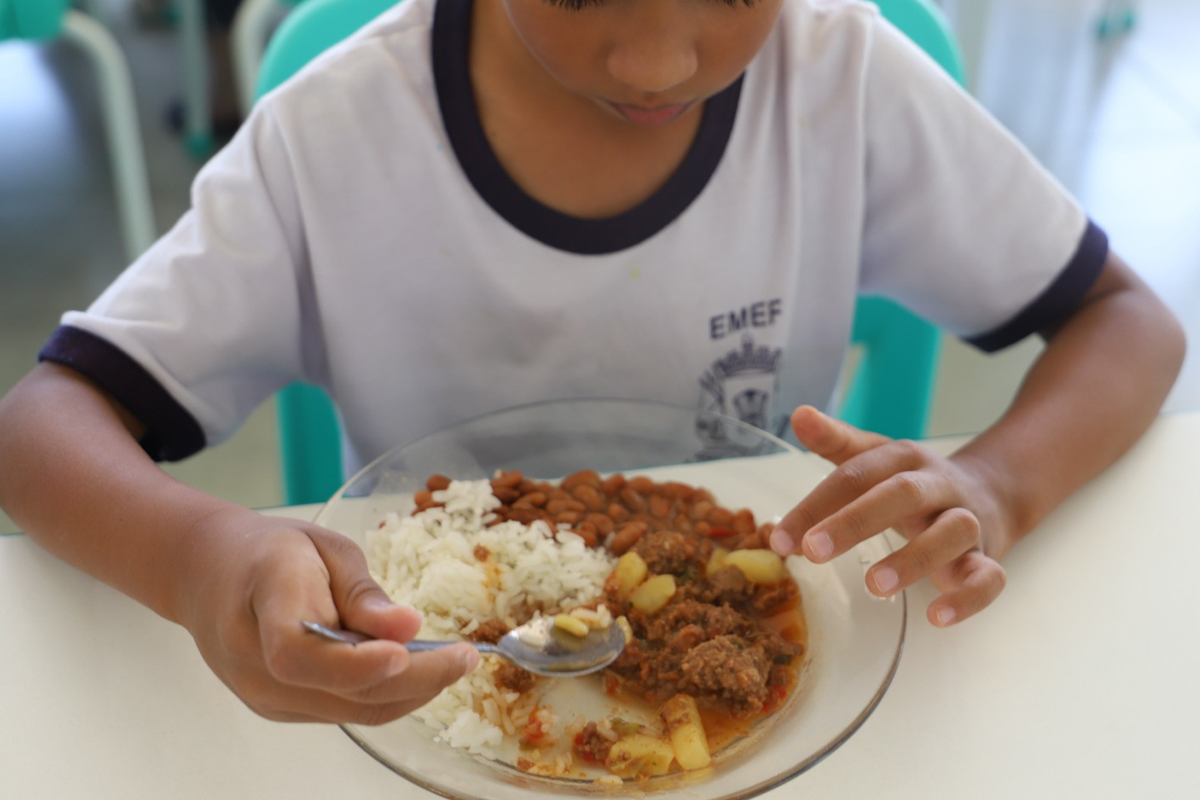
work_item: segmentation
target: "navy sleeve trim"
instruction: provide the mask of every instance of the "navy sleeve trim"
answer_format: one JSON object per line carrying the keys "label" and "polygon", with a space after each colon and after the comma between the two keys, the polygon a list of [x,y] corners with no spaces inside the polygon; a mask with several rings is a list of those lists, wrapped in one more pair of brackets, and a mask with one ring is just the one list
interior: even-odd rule
{"label": "navy sleeve trim", "polygon": [[59,326],[38,354],[38,360],[56,363],[73,369],[91,380],[110,394],[147,428],[139,444],[155,461],[177,461],[201,451],[206,445],[205,434],[196,419],[141,365],[113,344],[87,331],[69,326]]}
{"label": "navy sleeve trim", "polygon": [[1008,322],[990,331],[966,339],[967,342],[986,352],[994,352],[1020,341],[1029,335],[1046,329],[1064,320],[1072,314],[1078,303],[1097,280],[1106,262],[1109,249],[1107,234],[1090,220],[1072,259],[1046,290]]}

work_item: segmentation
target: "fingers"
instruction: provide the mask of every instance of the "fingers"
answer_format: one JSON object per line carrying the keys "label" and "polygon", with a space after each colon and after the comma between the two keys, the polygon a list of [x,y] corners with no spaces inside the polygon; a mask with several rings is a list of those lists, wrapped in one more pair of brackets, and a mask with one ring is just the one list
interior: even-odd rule
{"label": "fingers", "polygon": [[[476,667],[480,659],[479,652],[472,644],[465,643],[434,651],[411,654],[408,666],[393,676],[373,686],[353,693],[350,698],[364,702],[387,703],[409,700],[419,700],[423,703]],[[335,647],[346,647],[335,643],[325,643]]]}
{"label": "fingers", "polygon": [[888,440],[884,444],[849,459],[827,477],[782,518],[770,540],[771,547],[782,554],[794,552],[798,544],[812,561],[823,562],[851,548],[861,541],[911,518],[930,514],[955,503],[956,494],[952,486],[935,472],[920,470],[929,460],[923,448],[910,442]]}
{"label": "fingers", "polygon": [[927,619],[937,627],[946,627],[963,621],[990,605],[1002,592],[1006,584],[1006,572],[998,562],[977,550],[972,550],[933,575],[935,585],[944,593],[927,608]]}
{"label": "fingers", "polygon": [[878,562],[867,573],[867,583],[872,592],[881,597],[890,596],[912,585],[921,579],[948,565],[976,546],[979,533],[979,523],[973,514],[963,508],[952,508],[940,514],[933,524],[919,534],[905,546]]}
{"label": "fingers", "polygon": [[956,624],[989,605],[1003,590],[1007,576],[998,562],[983,553],[986,536],[980,519],[987,519],[994,539],[995,521],[971,480],[947,460],[938,457],[916,443],[891,439],[855,428],[808,407],[800,407],[792,415],[792,426],[800,443],[838,467],[783,517],[772,533],[769,546],[783,556],[800,550],[811,561],[824,563],[889,528],[897,528],[910,542],[872,567],[865,579],[870,592],[887,598],[928,576],[942,595],[928,607],[929,621],[940,627]]}
{"label": "fingers", "polygon": [[311,635],[290,614],[287,623],[273,615],[263,615],[259,628],[262,644],[262,668],[258,686],[245,687],[239,694],[255,697],[258,704],[268,707],[275,713],[296,713],[322,719],[363,722],[365,714],[391,718],[421,705],[476,666],[479,659],[477,650],[469,643],[429,653],[411,654],[399,643],[388,640],[372,640],[355,645],[333,642]]}
{"label": "fingers", "polygon": [[853,457],[890,441],[888,437],[862,430],[827,415],[810,406],[801,406],[793,412],[791,419],[792,428],[800,443],[811,451],[838,465]]}
{"label": "fingers", "polygon": [[[257,714],[276,721],[312,721],[374,725],[390,722],[418,708],[460,677],[478,661],[477,650],[468,644],[435,652],[414,654],[408,667],[380,686],[348,697],[316,689],[270,684],[245,693],[255,699],[246,702]],[[317,640],[317,646],[336,651],[353,651],[361,647]]]}
{"label": "fingers", "polygon": [[339,613],[333,602],[324,568],[304,569],[296,565],[290,571],[276,575],[267,590],[255,599],[252,609],[257,621],[258,644],[265,669],[276,681],[290,686],[310,688],[345,695],[364,690],[396,675],[408,666],[409,654],[400,643],[388,640],[376,640],[339,648],[323,647],[324,641],[307,632],[300,623],[309,620],[339,627]]}
{"label": "fingers", "polygon": [[370,575],[362,550],[347,538],[325,531],[316,531],[308,533],[329,572],[329,589],[343,627],[362,632],[378,638],[403,642],[412,639],[420,628],[421,618],[415,610],[394,604]]}
{"label": "fingers", "polygon": [[259,638],[260,668],[246,671],[250,677],[238,693],[265,716],[277,719],[311,719],[368,724],[385,721],[417,708],[478,664],[478,651],[468,643],[432,653],[411,655],[398,640],[381,638],[352,645],[331,642],[309,634],[300,623],[306,619],[374,634],[411,640],[420,626],[420,617],[412,610],[393,605],[368,573],[362,553],[353,543],[329,531],[305,530],[312,548],[298,548],[268,569],[272,578],[251,600]]}

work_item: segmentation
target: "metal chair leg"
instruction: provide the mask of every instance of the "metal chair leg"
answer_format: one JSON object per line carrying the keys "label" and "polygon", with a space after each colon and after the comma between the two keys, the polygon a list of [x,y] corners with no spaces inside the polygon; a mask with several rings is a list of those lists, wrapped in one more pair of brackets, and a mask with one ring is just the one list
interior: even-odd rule
{"label": "metal chair leg", "polygon": [[214,145],[209,87],[210,73],[204,10],[201,0],[175,0],[179,16],[179,34],[183,67],[184,89],[184,122],[186,146],[190,153],[199,158],[207,157],[212,152]]}
{"label": "metal chair leg", "polygon": [[243,112],[248,114],[257,95],[257,82],[271,22],[280,13],[281,0],[244,0],[237,9],[232,28],[233,59],[239,97]]}
{"label": "metal chair leg", "polygon": [[86,52],[95,66],[101,97],[123,237],[130,259],[135,259],[153,243],[156,233],[148,177],[131,76],[126,59],[115,39],[103,25],[79,11],[69,10],[64,17],[63,36]]}

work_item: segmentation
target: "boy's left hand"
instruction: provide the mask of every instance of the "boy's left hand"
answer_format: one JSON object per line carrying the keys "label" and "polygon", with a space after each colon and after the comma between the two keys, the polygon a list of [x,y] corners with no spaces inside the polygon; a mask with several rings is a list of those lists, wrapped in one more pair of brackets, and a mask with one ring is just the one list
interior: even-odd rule
{"label": "boy's left hand", "polygon": [[909,541],[906,545],[871,567],[866,578],[868,589],[878,596],[889,597],[927,576],[941,594],[926,610],[929,621],[940,628],[959,622],[989,605],[1005,587],[1006,574],[999,562],[1013,540],[1013,531],[1000,502],[978,464],[937,455],[921,445],[866,432],[804,405],[795,411],[790,422],[802,445],[838,466],[780,522],[770,539],[770,547],[784,556],[799,549],[811,562],[824,563],[871,537],[892,527]]}

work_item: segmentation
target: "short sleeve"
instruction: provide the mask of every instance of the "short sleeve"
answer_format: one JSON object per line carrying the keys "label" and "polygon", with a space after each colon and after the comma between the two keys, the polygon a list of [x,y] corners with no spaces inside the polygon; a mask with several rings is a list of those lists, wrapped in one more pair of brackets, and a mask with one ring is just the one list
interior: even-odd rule
{"label": "short sleeve", "polygon": [[266,107],[257,110],[231,143],[206,164],[193,183],[191,208],[176,225],[126,270],[86,311],[70,311],[39,354],[39,359],[69,365],[108,391],[148,427],[143,446],[157,459],[176,460],[228,437],[256,406],[280,388],[299,378],[320,383],[325,375],[320,342],[305,322],[313,313],[313,296],[289,152]]}
{"label": "short sleeve", "polygon": [[1070,195],[1025,148],[927,56],[884,19],[875,18],[865,79],[866,178],[861,291],[893,298],[919,315],[989,351],[1009,345],[1068,316],[1099,275],[1107,256],[1107,239]]}

